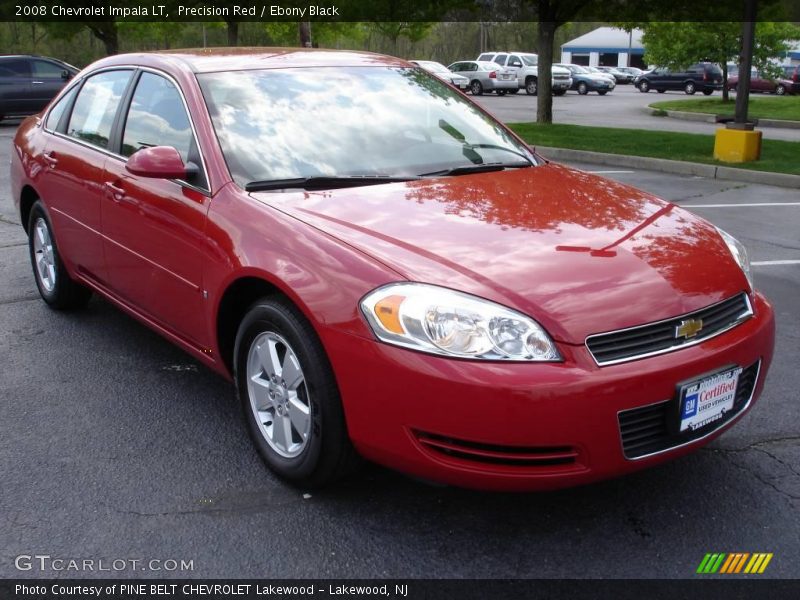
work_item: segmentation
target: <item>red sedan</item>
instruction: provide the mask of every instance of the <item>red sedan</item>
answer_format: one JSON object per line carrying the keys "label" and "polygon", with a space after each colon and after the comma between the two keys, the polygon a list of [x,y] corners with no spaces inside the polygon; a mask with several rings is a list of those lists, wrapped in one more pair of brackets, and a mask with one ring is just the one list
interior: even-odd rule
{"label": "red sedan", "polygon": [[235,383],[253,442],[268,465],[282,477],[304,486],[326,484],[351,470],[360,456],[422,478],[484,489],[535,490],[579,484],[628,473],[698,449],[738,421],[760,395],[773,352],[774,322],[770,303],[753,287],[746,250],[733,237],[687,211],[635,189],[546,161],[464,95],[405,61],[372,54],[286,49],[230,49],[113,56],[82,71],[42,114],[27,119],[16,133],[11,170],[12,194],[27,232],[36,282],[44,302],[56,309],[80,308],[96,292]]}
{"label": "red sedan", "polygon": [[[771,79],[763,77],[754,69],[751,73],[750,85],[751,92],[772,93],[779,95],[783,95],[793,92],[793,82],[786,78]],[[738,87],[738,75],[733,75],[728,78],[728,89],[732,91],[736,91]]]}

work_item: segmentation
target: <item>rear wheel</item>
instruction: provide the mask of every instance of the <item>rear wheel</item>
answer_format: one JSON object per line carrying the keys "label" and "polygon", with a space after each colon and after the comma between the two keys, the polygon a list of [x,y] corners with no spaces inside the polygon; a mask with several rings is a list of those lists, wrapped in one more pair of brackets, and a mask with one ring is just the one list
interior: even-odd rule
{"label": "rear wheel", "polygon": [[658,89],[657,92],[661,94],[665,93],[666,90],[662,89]]}
{"label": "rear wheel", "polygon": [[607,91],[598,91],[598,95],[603,96],[607,94]]}
{"label": "rear wheel", "polygon": [[704,89],[702,93],[707,96],[711,95],[713,92],[713,90],[711,89]]}
{"label": "rear wheel", "polygon": [[586,83],[584,82],[580,82],[577,87],[577,90],[578,94],[582,95],[586,95],[588,92],[588,87]]}
{"label": "rear wheel", "polygon": [[566,94],[567,90],[565,89],[560,89],[555,91],[552,93],[556,96],[563,96]]}
{"label": "rear wheel", "polygon": [[534,95],[534,96],[538,94],[538,79],[530,77],[525,81],[525,86],[526,94],[530,95]]}
{"label": "rear wheel", "polygon": [[473,80],[470,85],[470,90],[473,95],[483,95],[483,87],[479,80]]}
{"label": "rear wheel", "polygon": [[280,297],[269,297],[259,301],[251,307],[239,327],[234,348],[235,363],[234,376],[245,420],[251,437],[264,461],[276,474],[299,485],[315,487],[327,484],[348,473],[359,461],[349,439],[338,389],[329,361],[313,328],[292,304]]}
{"label": "rear wheel", "polygon": [[775,94],[778,95],[785,95],[786,91],[786,87],[782,84],[778,84],[775,89]]}
{"label": "rear wheel", "polygon": [[[642,80],[639,84],[639,88],[640,92],[645,93],[649,92],[650,88],[650,83],[646,80]],[[660,93],[663,90],[659,90]]]}
{"label": "rear wheel", "polygon": [[29,244],[29,252],[37,286],[42,298],[50,307],[60,310],[76,309],[85,307],[91,296],[91,291],[73,280],[69,275],[61,259],[53,233],[52,226],[41,202],[37,200],[31,208],[28,224]]}
{"label": "rear wheel", "polygon": [[696,90],[694,82],[690,81],[685,83],[684,90],[687,95],[691,95],[695,94]]}
{"label": "rear wheel", "polygon": [[507,91],[508,90],[496,90],[496,94],[499,96],[503,96],[506,95]]}

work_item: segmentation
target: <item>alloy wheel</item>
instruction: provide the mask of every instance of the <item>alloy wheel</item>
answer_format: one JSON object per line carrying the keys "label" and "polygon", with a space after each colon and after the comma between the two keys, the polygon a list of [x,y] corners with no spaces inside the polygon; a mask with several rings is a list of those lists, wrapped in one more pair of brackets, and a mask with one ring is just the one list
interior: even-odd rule
{"label": "alloy wheel", "polygon": [[36,269],[36,275],[40,283],[46,292],[51,293],[55,289],[57,273],[55,258],[52,240],[47,223],[43,218],[38,218],[34,225],[33,245]]}

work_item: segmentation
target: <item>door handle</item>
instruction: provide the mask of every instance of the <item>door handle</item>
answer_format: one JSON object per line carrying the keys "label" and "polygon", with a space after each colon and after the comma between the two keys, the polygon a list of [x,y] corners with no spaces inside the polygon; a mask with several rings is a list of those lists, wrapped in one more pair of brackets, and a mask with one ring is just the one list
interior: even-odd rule
{"label": "door handle", "polygon": [[55,168],[59,160],[55,157],[53,152],[49,152],[42,155],[42,158],[47,165],[51,168]]}
{"label": "door handle", "polygon": [[105,185],[106,188],[110,194],[111,198],[116,202],[121,202],[125,196],[125,192],[122,188],[117,186],[110,182],[106,182]]}
{"label": "door handle", "polygon": [[42,84],[45,82],[41,81],[33,81],[30,83],[35,84]]}

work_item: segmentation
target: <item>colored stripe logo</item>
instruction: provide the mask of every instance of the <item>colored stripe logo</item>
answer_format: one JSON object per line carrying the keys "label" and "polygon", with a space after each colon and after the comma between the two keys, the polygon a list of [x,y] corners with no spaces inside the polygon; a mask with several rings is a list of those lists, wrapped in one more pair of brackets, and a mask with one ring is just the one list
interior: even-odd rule
{"label": "colored stripe logo", "polygon": [[773,557],[773,553],[707,553],[704,557],[697,569],[696,573],[701,574],[762,574]]}

